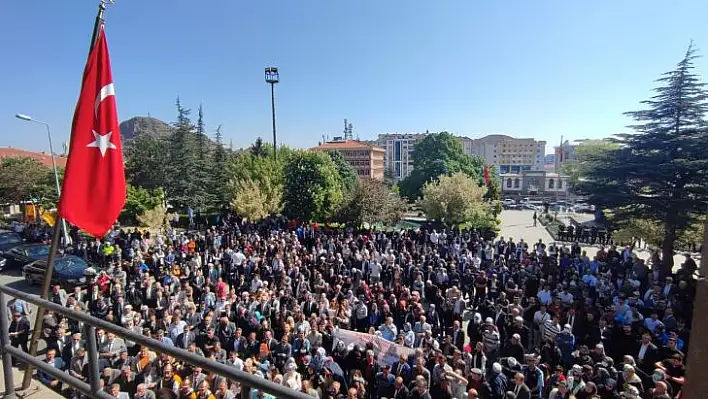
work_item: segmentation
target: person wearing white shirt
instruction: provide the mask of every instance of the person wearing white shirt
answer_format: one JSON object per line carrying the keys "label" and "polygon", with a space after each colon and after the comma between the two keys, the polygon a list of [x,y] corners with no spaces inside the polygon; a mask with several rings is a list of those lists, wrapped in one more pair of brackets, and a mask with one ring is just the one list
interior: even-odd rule
{"label": "person wearing white shirt", "polygon": [[377,284],[380,279],[382,269],[382,265],[377,261],[373,261],[375,262],[370,263],[370,275],[372,284]]}

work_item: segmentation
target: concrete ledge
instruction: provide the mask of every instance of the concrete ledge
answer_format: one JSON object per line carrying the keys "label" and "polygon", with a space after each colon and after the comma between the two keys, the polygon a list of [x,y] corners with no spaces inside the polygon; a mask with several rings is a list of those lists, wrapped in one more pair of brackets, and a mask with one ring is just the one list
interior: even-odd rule
{"label": "concrete ledge", "polygon": [[[20,391],[24,375],[24,371],[13,366],[13,378],[16,390],[15,392],[17,398],[31,398],[54,399],[58,399],[62,398],[65,399],[65,397],[47,387],[35,379],[33,379],[28,389],[24,391]],[[0,377],[0,396],[5,390],[4,379]],[[2,369],[2,365],[0,362],[0,372]]]}

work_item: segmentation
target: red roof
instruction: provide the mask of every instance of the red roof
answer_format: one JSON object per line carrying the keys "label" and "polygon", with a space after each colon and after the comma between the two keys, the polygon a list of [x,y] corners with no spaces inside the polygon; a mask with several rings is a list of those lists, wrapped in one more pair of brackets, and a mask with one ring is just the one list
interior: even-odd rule
{"label": "red roof", "polygon": [[[51,156],[49,153],[41,152],[35,152],[19,149],[8,147],[0,147],[0,159],[8,157],[14,158],[18,158],[27,157],[35,159],[39,161],[44,165],[51,168],[52,164]],[[66,168],[67,157],[55,156],[56,163],[58,168]]]}

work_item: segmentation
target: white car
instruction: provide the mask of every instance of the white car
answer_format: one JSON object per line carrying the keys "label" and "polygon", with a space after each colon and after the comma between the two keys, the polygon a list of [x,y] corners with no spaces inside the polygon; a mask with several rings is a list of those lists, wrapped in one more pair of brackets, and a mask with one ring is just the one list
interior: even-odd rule
{"label": "white car", "polygon": [[589,204],[583,203],[578,203],[573,206],[573,210],[574,212],[583,213],[590,213],[594,212],[595,208],[594,206]]}

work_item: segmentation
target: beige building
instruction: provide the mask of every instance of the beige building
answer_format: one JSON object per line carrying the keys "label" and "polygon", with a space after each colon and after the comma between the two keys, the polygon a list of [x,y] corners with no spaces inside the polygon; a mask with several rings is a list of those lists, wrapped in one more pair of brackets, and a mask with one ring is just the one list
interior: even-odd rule
{"label": "beige building", "polygon": [[366,178],[380,180],[384,180],[384,158],[385,150],[381,148],[356,140],[339,140],[327,142],[311,149],[313,151],[339,151],[343,157],[352,167],[360,178]]}
{"label": "beige building", "polygon": [[[469,151],[464,151],[469,155],[476,155],[482,157],[487,165],[492,165],[496,166],[501,174],[510,173],[518,173],[531,170],[540,171],[544,170],[545,149],[546,141],[537,141],[531,138],[514,138],[506,135],[496,134],[476,139],[461,138],[463,145],[463,149],[469,148]],[[469,146],[465,144],[466,140],[473,140]]]}
{"label": "beige building", "polygon": [[[545,142],[527,138],[518,139],[505,135],[489,135],[478,139],[462,136],[457,137],[462,147],[464,153],[473,156],[480,156],[487,166],[496,166],[501,173],[519,173],[523,171],[544,169]],[[409,176],[413,169],[413,161],[412,154],[416,144],[426,137],[428,133],[397,133],[393,134],[379,134],[377,142],[379,147],[385,149],[385,167],[392,172],[395,180],[399,181]]]}

